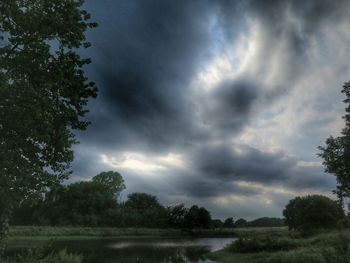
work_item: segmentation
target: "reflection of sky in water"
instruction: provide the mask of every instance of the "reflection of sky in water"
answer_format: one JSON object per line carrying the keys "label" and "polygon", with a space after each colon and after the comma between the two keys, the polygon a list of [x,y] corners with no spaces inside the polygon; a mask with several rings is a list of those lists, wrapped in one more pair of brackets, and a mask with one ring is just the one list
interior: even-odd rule
{"label": "reflection of sky in water", "polygon": [[124,239],[107,239],[64,241],[58,241],[53,244],[53,249],[58,250],[65,249],[70,252],[83,255],[83,263],[159,263],[216,263],[205,258],[206,253],[220,249],[235,240],[234,238],[126,238]]}
{"label": "reflection of sky in water", "polygon": [[198,247],[205,248],[211,251],[214,251],[223,248],[227,244],[228,244],[234,240],[233,238],[199,238],[201,239],[185,240],[180,239],[178,240],[166,240],[144,241],[135,240],[131,241],[122,241],[113,243],[108,245],[109,248],[118,249],[128,248],[133,247],[149,247],[166,248],[179,247],[177,248],[186,247]]}

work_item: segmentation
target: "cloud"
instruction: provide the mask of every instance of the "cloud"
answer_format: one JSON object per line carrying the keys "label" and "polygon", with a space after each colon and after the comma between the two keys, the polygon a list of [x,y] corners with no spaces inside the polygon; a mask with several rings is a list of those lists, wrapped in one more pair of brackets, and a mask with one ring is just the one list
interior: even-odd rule
{"label": "cloud", "polygon": [[337,133],[341,129],[342,99],[340,92],[341,83],[347,80],[350,73],[347,59],[350,37],[348,30],[348,1],[290,1],[205,1],[108,1],[103,2],[87,1],[86,7],[99,24],[99,28],[89,32],[88,37],[94,46],[85,55],[93,58],[93,65],[87,69],[89,77],[97,82],[100,89],[98,98],[89,104],[91,125],[88,130],[77,134],[81,144],[76,147],[75,176],[71,179],[90,178],[101,170],[116,169],[124,175],[128,191],[141,191],[157,194],[163,203],[182,202],[189,204],[197,203],[208,207],[218,218],[231,215],[251,217],[269,215],[280,215],[284,204],[296,195],[311,193],[330,193],[335,186],[335,177],[325,174],[316,156],[317,148],[330,133]]}

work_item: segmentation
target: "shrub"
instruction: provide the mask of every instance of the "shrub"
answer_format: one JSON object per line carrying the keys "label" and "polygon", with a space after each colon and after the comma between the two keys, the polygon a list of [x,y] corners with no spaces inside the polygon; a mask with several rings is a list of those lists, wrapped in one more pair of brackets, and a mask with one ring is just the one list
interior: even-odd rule
{"label": "shrub", "polygon": [[296,247],[297,247],[297,241],[290,239],[282,238],[258,237],[253,237],[255,238],[248,239],[240,238],[229,246],[229,250],[232,252],[245,253],[251,253],[267,251],[268,252],[286,250],[292,249]]}
{"label": "shrub", "polygon": [[297,197],[294,199],[290,200],[283,212],[286,219],[286,223],[290,230],[299,230],[303,232],[313,231],[313,230],[322,228],[326,228],[328,229],[337,227],[340,220],[344,218],[344,213],[341,207],[334,201],[327,197],[319,195],[309,195],[302,197]]}

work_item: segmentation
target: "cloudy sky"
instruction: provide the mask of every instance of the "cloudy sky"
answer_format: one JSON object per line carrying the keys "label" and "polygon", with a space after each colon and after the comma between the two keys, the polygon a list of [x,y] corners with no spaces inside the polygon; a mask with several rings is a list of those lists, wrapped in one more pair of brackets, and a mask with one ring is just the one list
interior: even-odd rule
{"label": "cloudy sky", "polygon": [[71,180],[87,180],[101,171],[116,170],[123,175],[127,188],[124,194],[137,191],[155,194],[163,204],[179,203],[204,205],[218,218],[233,217],[255,218],[262,216],[281,216],[283,207],[293,197],[310,193],[330,194],[335,187],[335,178],[323,172],[322,161],[317,155],[317,145],[323,145],[329,134],[338,135],[343,125],[341,117],[344,111],[343,98],[340,92],[342,84],[350,78],[349,57],[350,52],[349,1],[320,0],[272,1],[157,0],[107,0],[101,1],[87,0],[85,6],[99,26],[87,34],[93,46],[83,53],[94,61],[87,69],[88,77],[99,85],[99,97],[89,103],[90,112],[87,117],[92,123],[88,130],[77,134],[80,144],[75,147],[74,175]]}

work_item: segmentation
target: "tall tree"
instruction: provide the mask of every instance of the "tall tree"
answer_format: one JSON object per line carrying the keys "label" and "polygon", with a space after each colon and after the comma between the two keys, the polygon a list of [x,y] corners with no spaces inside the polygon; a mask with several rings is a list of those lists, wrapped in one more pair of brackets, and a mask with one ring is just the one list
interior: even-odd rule
{"label": "tall tree", "polygon": [[325,172],[331,173],[335,175],[337,180],[337,187],[335,191],[334,191],[337,195],[342,206],[344,203],[344,198],[350,198],[350,81],[343,84],[343,88],[341,92],[345,94],[346,98],[343,102],[347,104],[346,109],[346,113],[343,117],[345,121],[345,127],[342,131],[340,136],[336,137],[330,136],[326,141],[326,147],[318,147],[322,151],[319,155],[324,159],[323,163],[326,167]]}
{"label": "tall tree", "polygon": [[94,83],[88,82],[83,70],[84,65],[89,64],[91,59],[81,58],[76,50],[81,47],[86,48],[90,46],[85,37],[86,28],[97,26],[89,22],[90,14],[81,8],[84,0],[0,0],[0,7],[0,239],[5,235],[11,210],[15,205],[66,178],[70,172],[70,163],[74,157],[71,147],[76,141],[72,130],[84,130],[89,123],[82,119],[87,111],[85,107],[89,98],[96,96],[97,89]]}
{"label": "tall tree", "polygon": [[102,172],[92,178],[93,182],[103,185],[106,190],[110,195],[116,197],[114,198],[119,198],[120,194],[125,188],[124,180],[121,175],[117,172],[113,171],[110,171],[106,172]]}

